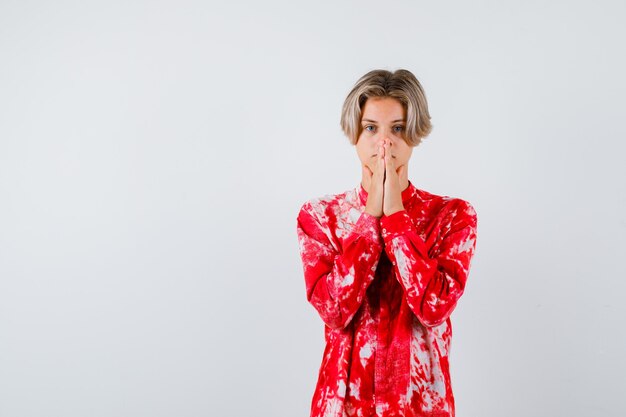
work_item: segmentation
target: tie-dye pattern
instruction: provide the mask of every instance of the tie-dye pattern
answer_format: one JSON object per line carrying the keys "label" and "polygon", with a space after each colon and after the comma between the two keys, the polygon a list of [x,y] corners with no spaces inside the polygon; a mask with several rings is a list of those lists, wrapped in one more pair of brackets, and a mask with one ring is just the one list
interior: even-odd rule
{"label": "tie-dye pattern", "polygon": [[367,194],[362,186],[346,192],[310,200],[303,205],[298,215],[297,230],[306,286],[306,297],[324,322],[325,346],[316,387],[311,404],[311,417],[430,416],[454,416],[455,412],[448,361],[452,332],[450,316],[464,290],[476,244],[477,220],[476,212],[469,203],[461,199],[435,195],[418,189],[411,182],[401,194],[405,210],[378,219],[364,212]]}

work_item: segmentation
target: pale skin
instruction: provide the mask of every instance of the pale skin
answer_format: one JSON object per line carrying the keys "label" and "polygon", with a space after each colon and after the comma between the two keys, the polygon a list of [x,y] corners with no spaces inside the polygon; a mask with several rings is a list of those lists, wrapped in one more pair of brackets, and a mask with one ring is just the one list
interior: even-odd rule
{"label": "pale skin", "polygon": [[414,148],[404,140],[406,125],[406,110],[397,99],[389,97],[373,97],[367,99],[362,109],[361,126],[362,130],[355,145],[362,167],[362,186],[368,193],[365,212],[378,218],[384,215],[388,216],[404,209],[401,194],[408,186],[408,163]]}

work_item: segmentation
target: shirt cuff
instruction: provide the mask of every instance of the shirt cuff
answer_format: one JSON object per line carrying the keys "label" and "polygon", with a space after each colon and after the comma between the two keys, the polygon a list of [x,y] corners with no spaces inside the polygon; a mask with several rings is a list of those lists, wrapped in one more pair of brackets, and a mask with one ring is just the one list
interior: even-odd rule
{"label": "shirt cuff", "polygon": [[381,237],[380,228],[380,219],[366,212],[362,212],[353,229],[353,233],[366,237],[368,239],[381,245],[383,244]]}
{"label": "shirt cuff", "polygon": [[428,255],[428,250],[424,241],[418,234],[412,219],[406,210],[401,210],[388,216],[381,217],[380,221],[380,225],[382,229],[382,236],[385,246],[389,247],[393,239],[400,236],[411,236],[411,241],[422,256],[427,257]]}

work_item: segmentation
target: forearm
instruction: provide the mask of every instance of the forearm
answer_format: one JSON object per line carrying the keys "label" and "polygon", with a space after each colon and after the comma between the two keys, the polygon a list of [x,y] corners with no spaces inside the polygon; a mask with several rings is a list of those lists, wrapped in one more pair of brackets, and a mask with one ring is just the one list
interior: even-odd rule
{"label": "forearm", "polygon": [[350,322],[362,303],[367,289],[375,277],[375,272],[383,247],[378,218],[363,212],[354,227],[344,239],[341,252],[331,251],[328,245],[321,245],[319,240],[313,239],[304,232],[309,226],[310,217],[305,215],[300,217],[301,250],[307,287],[307,299],[315,308],[321,317],[328,326],[334,328],[345,328]]}
{"label": "forearm", "polygon": [[435,326],[446,320],[452,312],[464,291],[476,240],[476,220],[475,213],[471,207],[455,216],[453,225],[448,224],[448,233],[437,241],[425,242],[419,234],[412,220],[406,211],[401,211],[381,219],[382,231],[386,253],[392,262],[397,277],[405,291],[407,304],[422,323],[427,326]]}

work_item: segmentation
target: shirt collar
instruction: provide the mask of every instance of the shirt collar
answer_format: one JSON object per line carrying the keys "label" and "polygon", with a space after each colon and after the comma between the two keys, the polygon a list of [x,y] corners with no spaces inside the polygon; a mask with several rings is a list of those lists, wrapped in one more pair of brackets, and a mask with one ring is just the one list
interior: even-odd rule
{"label": "shirt collar", "polygon": [[[407,203],[414,198],[418,197],[418,192],[417,188],[416,188],[409,179],[408,185],[401,193],[402,201],[406,208],[406,203]],[[358,191],[361,202],[364,205],[366,205],[368,194],[366,190],[363,187],[361,182],[358,187]]]}

